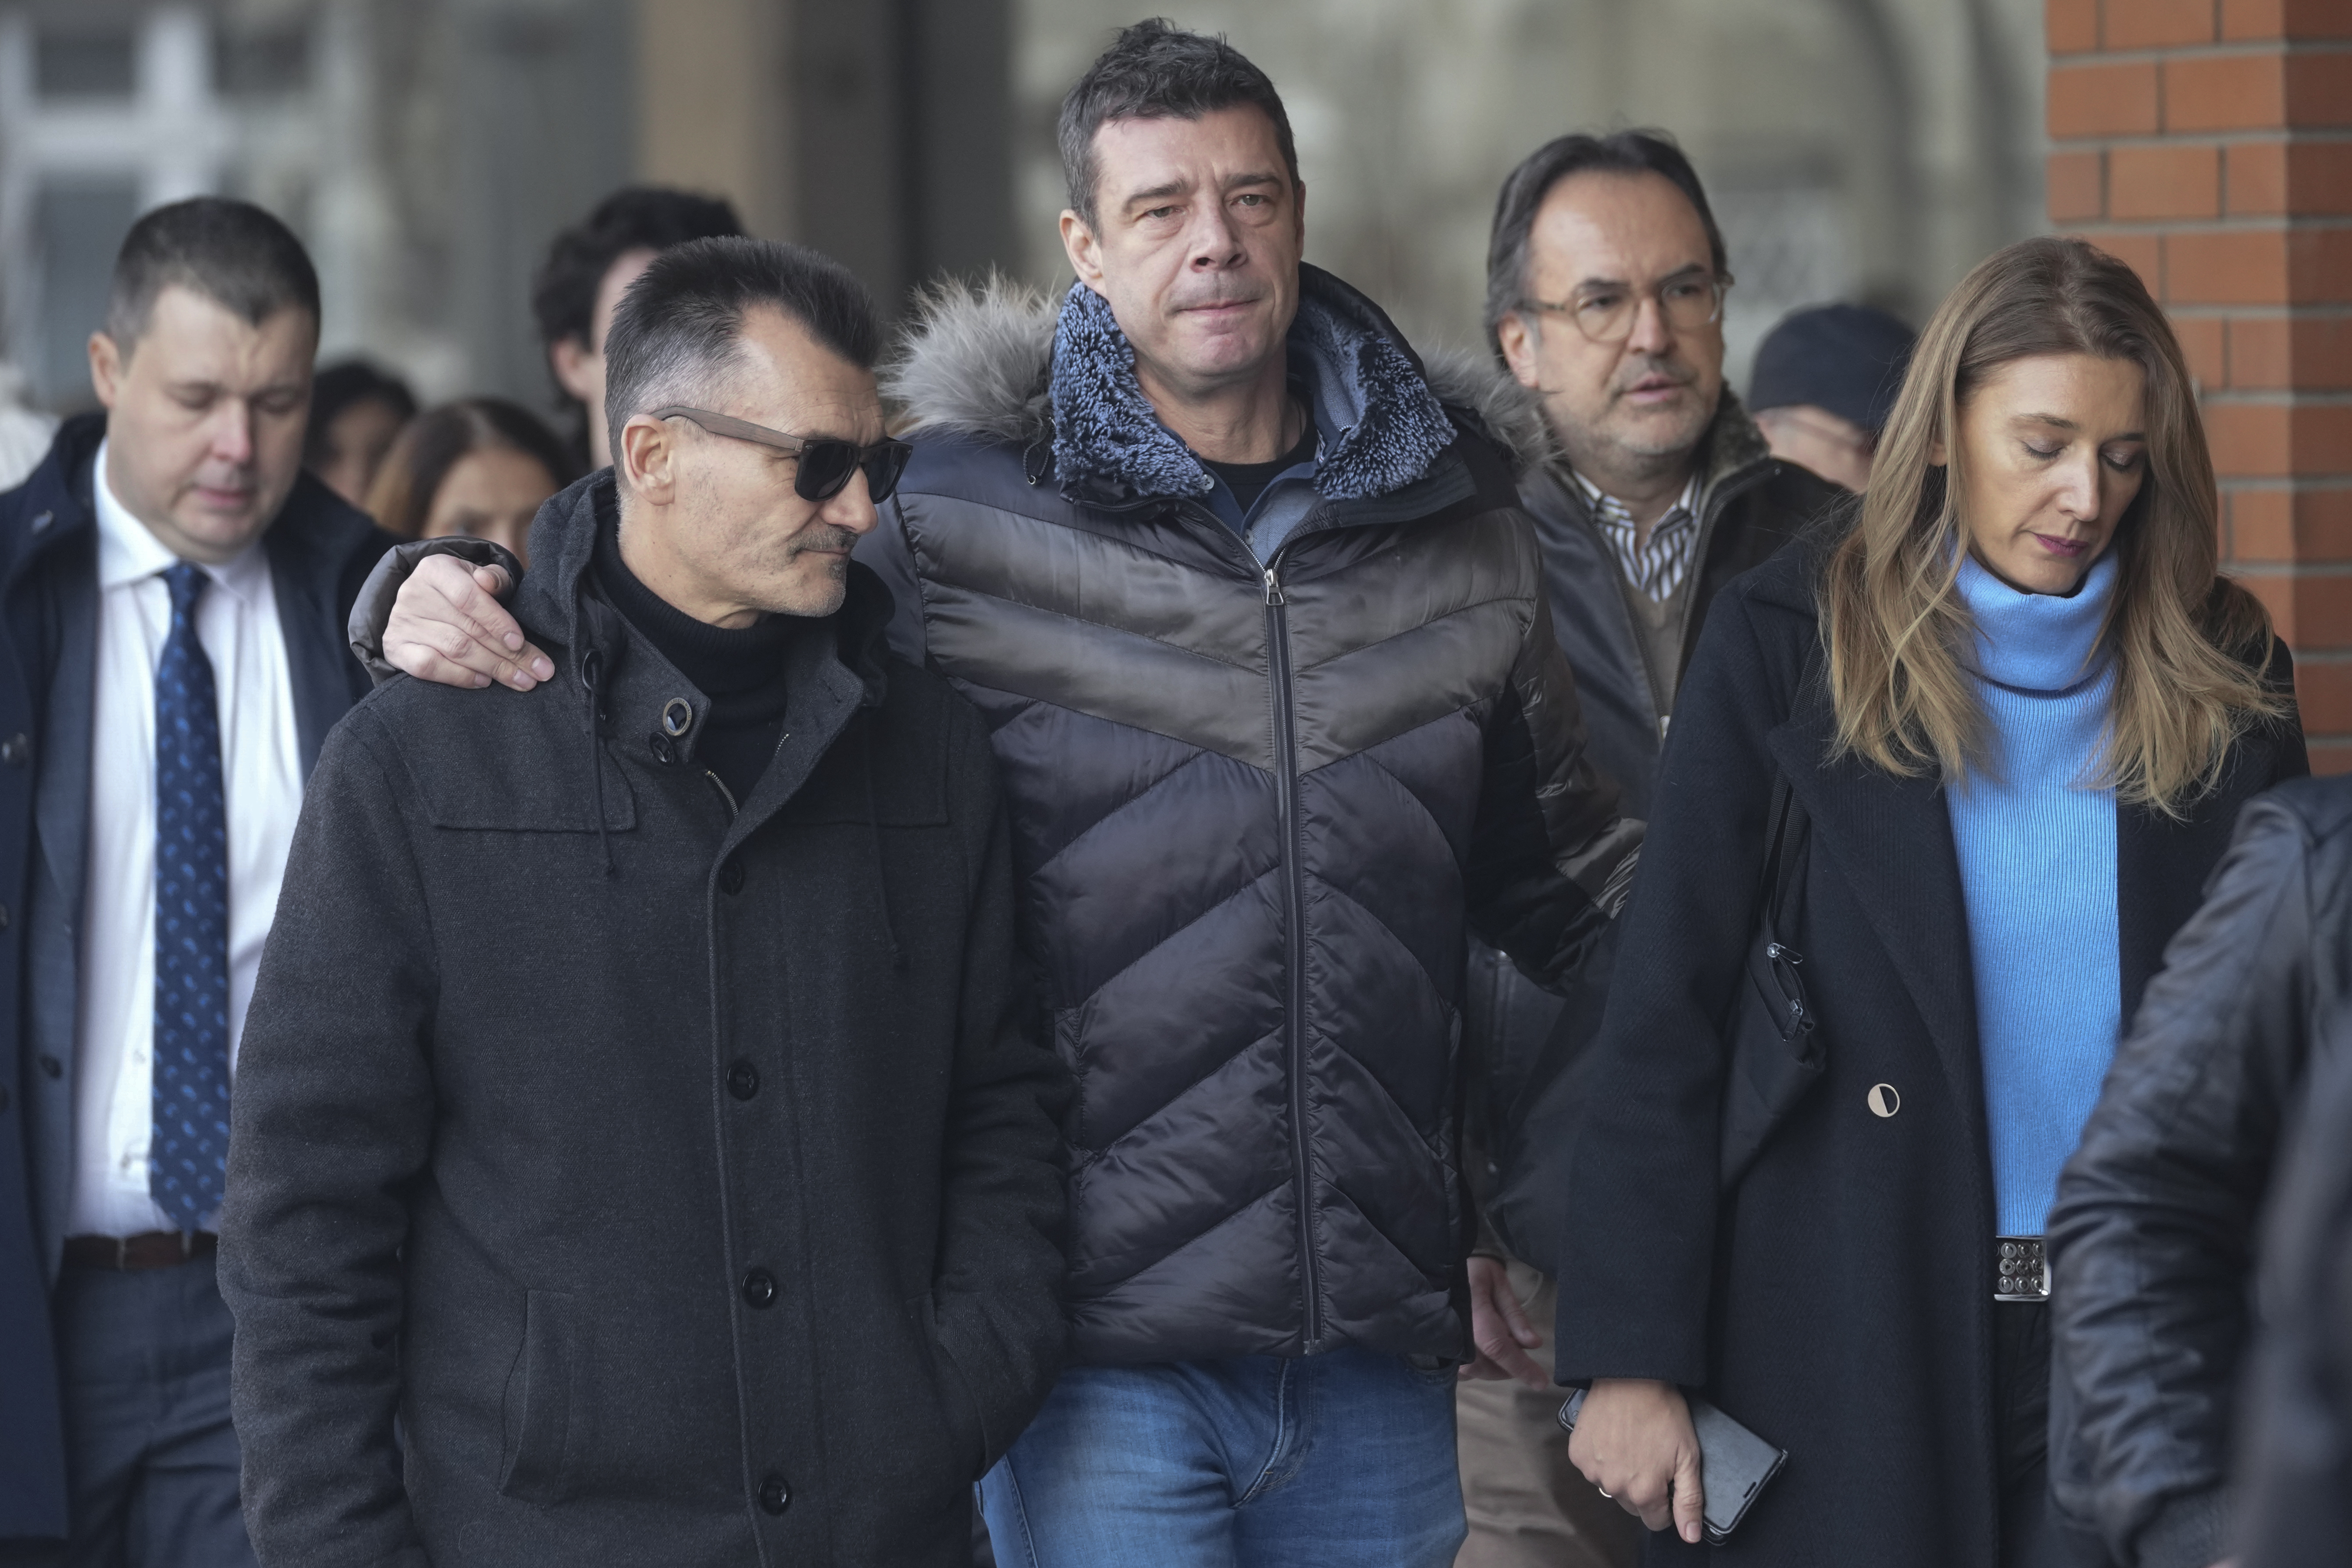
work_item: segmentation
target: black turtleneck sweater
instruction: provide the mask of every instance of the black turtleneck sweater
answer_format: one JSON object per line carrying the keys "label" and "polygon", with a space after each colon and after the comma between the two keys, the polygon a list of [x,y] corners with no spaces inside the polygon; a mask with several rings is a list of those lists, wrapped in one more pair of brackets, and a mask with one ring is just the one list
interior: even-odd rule
{"label": "black turtleneck sweater", "polygon": [[600,530],[593,564],[596,582],[605,601],[709,700],[709,713],[693,742],[696,760],[718,778],[739,805],[749,798],[781,742],[787,699],[786,664],[791,643],[808,623],[794,617],[771,613],[747,628],[727,629],[702,622],[676,609],[644,585],[629,570],[620,555],[616,527],[608,521]]}

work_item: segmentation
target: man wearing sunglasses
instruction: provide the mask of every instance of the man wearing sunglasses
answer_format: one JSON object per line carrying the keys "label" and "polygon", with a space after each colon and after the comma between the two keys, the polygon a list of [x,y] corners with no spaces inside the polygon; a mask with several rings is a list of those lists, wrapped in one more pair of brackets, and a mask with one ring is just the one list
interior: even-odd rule
{"label": "man wearing sunglasses", "polygon": [[[1623,810],[1643,817],[1681,673],[1715,592],[1774,551],[1843,492],[1801,468],[1778,461],[1723,379],[1722,300],[1730,280],[1723,242],[1692,165],[1662,132],[1563,136],[1532,152],[1504,182],[1491,233],[1486,318],[1499,371],[1496,400],[1540,431],[1549,452],[1521,468],[1518,493],[1536,524],[1553,618],[1587,717],[1594,762],[1623,789]],[[1553,1252],[1578,1197],[1553,1179],[1553,1159],[1573,1128],[1575,1081],[1553,1069],[1576,1041],[1552,1033],[1562,1005],[1494,948],[1473,943],[1465,1042],[1473,1062],[1471,1169],[1498,1228],[1481,1247],[1508,1263],[1510,1291],[1500,1303],[1517,1341],[1496,1356],[1517,1381],[1465,1383],[1459,1399],[1461,1459],[1470,1533],[1462,1568],[1601,1568],[1636,1559],[1639,1528],[1574,1470],[1544,1334],[1554,1316]],[[1607,1416],[1622,1397],[1601,1389],[1586,1405]],[[1558,1364],[1572,1365],[1580,1350],[1563,1342]]]}
{"label": "man wearing sunglasses", "polygon": [[665,250],[630,289],[607,340],[607,421],[616,462],[549,502],[512,613],[551,664],[539,695],[393,681],[331,736],[306,800],[244,1045],[222,1229],[224,1293],[237,1316],[234,1408],[247,1458],[245,1511],[262,1563],[968,1563],[973,1483],[1043,1400],[1065,1347],[1061,1066],[1033,1029],[1015,948],[1009,823],[982,717],[941,679],[888,653],[889,595],[852,557],[908,455],[883,434],[871,302],[843,269],[806,250],[721,237]]}

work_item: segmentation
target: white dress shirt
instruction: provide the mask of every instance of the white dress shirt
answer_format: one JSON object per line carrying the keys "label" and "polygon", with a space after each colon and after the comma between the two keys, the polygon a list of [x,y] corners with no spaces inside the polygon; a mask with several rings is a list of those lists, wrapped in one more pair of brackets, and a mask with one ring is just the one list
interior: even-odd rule
{"label": "white dress shirt", "polygon": [[[156,809],[154,676],[171,625],[170,592],[161,575],[178,559],[115,498],[107,483],[107,445],[96,456],[99,585],[88,872],[81,925],[74,1177],[67,1233],[119,1237],[176,1228],[150,1197],[148,1156],[152,1133]],[[229,1039],[233,1064],[301,803],[302,780],[289,670],[267,557],[258,541],[229,563],[201,568],[212,580],[195,605],[196,633],[215,672],[226,809]]]}

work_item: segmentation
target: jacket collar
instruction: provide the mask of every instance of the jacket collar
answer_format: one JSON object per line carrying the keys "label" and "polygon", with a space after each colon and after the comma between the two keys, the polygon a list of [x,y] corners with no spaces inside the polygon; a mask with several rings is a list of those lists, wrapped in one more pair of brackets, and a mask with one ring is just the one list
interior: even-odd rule
{"label": "jacket collar", "polygon": [[[617,516],[617,491],[610,468],[589,475],[546,503],[562,526],[533,528],[533,543],[553,547],[554,560],[536,562],[518,591],[513,612],[534,641],[563,649],[563,661],[576,680],[612,694],[607,710],[624,736],[650,736],[658,725],[661,709],[672,697],[684,697],[694,709],[690,735],[708,715],[709,699],[669,666],[593,589],[592,566],[598,527]],[[852,561],[845,606],[832,616],[810,622],[825,634],[803,641],[817,663],[840,668],[862,706],[879,706],[887,691],[887,628],[893,609],[888,591],[870,569]],[[620,702],[623,683],[642,704]],[[641,678],[649,665],[661,675],[648,685]],[[584,668],[593,654],[599,667],[592,676]]]}
{"label": "jacket collar", "polygon": [[[1777,463],[1762,433],[1727,384],[1722,389],[1717,409],[1700,440],[1696,457],[1696,501],[1695,514],[1704,524],[1712,521],[1724,505],[1774,472]],[[1532,496],[1548,498],[1552,506],[1568,508],[1578,518],[1591,522],[1592,507],[1564,455],[1554,455],[1537,474],[1530,474],[1525,486]]]}
{"label": "jacket collar", "polygon": [[7,531],[7,559],[0,564],[0,588],[13,587],[33,562],[52,548],[95,527],[95,504],[89,489],[91,462],[106,433],[106,417],[101,412],[70,417],[59,427],[45,457],[13,496],[19,523]]}
{"label": "jacket collar", "polygon": [[[1317,267],[1302,265],[1300,303],[1286,344],[1296,372],[1312,391],[1313,414],[1323,440],[1314,486],[1327,501],[1358,501],[1390,496],[1425,477],[1456,434],[1416,359],[1386,317],[1360,294]],[[1198,459],[1160,420],[1136,382],[1134,350],[1101,296],[1075,283],[1066,297],[1056,323],[1049,384],[1053,466],[1066,497],[1081,503],[1114,506],[1151,498],[1202,497],[1213,484]]]}

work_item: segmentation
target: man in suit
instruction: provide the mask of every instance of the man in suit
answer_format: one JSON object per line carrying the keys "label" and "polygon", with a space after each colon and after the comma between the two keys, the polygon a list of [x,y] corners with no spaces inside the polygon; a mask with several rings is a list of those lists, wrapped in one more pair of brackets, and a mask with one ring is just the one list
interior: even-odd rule
{"label": "man in suit", "polygon": [[249,1564],[229,1403],[231,1321],[215,1283],[214,1260],[236,1045],[309,772],[327,732],[368,687],[341,631],[358,585],[391,540],[300,469],[320,308],[316,275],[298,239],[273,216],[245,202],[205,197],[156,209],[134,225],[117,259],[106,326],[89,339],[93,384],[105,412],[68,421],[33,476],[0,499],[0,1563]]}

